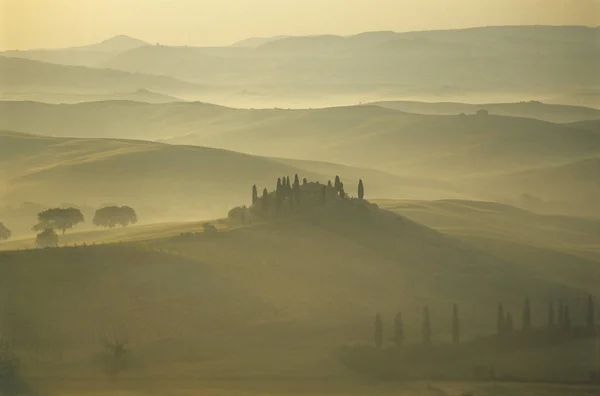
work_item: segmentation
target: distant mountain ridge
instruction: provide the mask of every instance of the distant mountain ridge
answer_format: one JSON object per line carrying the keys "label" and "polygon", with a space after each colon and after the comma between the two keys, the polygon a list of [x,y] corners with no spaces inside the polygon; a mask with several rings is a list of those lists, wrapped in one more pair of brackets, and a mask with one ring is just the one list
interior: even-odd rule
{"label": "distant mountain ridge", "polygon": [[150,45],[149,43],[126,35],[118,35],[97,43],[88,45],[87,45],[62,49],[65,50],[96,51],[105,52],[123,52],[143,46]]}

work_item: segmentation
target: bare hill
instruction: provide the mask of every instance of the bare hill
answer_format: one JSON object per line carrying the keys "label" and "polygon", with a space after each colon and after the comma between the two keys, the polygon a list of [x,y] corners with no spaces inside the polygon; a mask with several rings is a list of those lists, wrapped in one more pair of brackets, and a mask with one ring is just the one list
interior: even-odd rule
{"label": "bare hill", "polygon": [[[564,267],[541,270],[530,261],[516,262],[498,257],[389,212],[366,210],[350,204],[321,208],[286,220],[240,228],[212,236],[176,237],[133,245],[110,245],[0,253],[0,270],[8,303],[2,311],[10,335],[25,353],[35,348],[52,352],[62,348],[63,362],[72,364],[72,370],[92,371],[98,332],[125,329],[131,340],[140,373],[163,372],[166,364],[187,364],[186,373],[287,376],[341,373],[332,352],[341,344],[370,339],[373,313],[383,311],[386,325],[400,306],[404,312],[408,340],[418,339],[421,308],[426,304],[431,305],[437,343],[448,339],[445,322],[453,302],[460,303],[465,336],[495,331],[495,306],[500,299],[508,309],[518,311],[526,294],[532,299],[534,312],[545,311],[547,295],[561,296],[568,301],[583,292],[588,284],[561,283],[556,275]],[[597,265],[576,267],[581,279],[589,279]],[[544,323],[545,319],[536,314],[533,323]],[[581,320],[574,309],[573,322]]]}
{"label": "bare hill", "polygon": [[443,116],[408,114],[375,106],[340,107],[310,110],[255,110],[235,109],[201,103],[182,103],[152,104],[125,102],[108,102],[58,106],[20,102],[2,102],[0,106],[0,114],[11,114],[0,119],[0,128],[11,130],[60,136],[97,137],[122,137],[161,140],[170,143],[199,145],[224,148],[260,155],[325,161],[378,169],[407,176],[433,178],[437,177],[454,178],[468,175],[520,171],[528,168],[555,165],[597,155],[600,151],[600,134],[596,123],[557,124],[531,119],[491,115]]}
{"label": "bare hill", "polygon": [[457,115],[462,113],[469,114],[474,114],[478,111],[483,110],[487,111],[492,114],[517,117],[531,118],[558,123],[566,123],[587,120],[595,120],[600,119],[600,110],[586,107],[550,104],[534,101],[515,103],[499,103],[475,104],[444,102],[437,103],[402,101],[385,101],[370,103],[383,107],[411,113],[438,115]]}
{"label": "bare hill", "polygon": [[338,175],[347,183],[348,192],[354,196],[359,177],[365,179],[368,197],[393,197],[406,196],[423,199],[432,196],[461,196],[442,183],[433,183],[415,178],[404,178],[383,172],[334,164],[254,156],[220,149],[192,146],[177,146],[145,141],[110,139],[55,138],[11,132],[0,132],[0,198],[3,203],[0,207],[0,217],[17,236],[34,236],[30,230],[34,222],[36,213],[52,205],[66,205],[80,207],[87,217],[86,227],[90,227],[90,220],[98,206],[109,203],[129,204],[137,209],[144,224],[150,221],[197,218],[210,218],[227,212],[231,207],[250,202],[251,187],[255,184],[261,189],[274,186],[278,177],[295,175],[324,183]]}

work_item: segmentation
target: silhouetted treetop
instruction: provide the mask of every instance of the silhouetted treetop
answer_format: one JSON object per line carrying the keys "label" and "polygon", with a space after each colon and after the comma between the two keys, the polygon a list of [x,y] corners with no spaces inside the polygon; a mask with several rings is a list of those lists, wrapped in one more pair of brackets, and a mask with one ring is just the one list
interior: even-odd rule
{"label": "silhouetted treetop", "polygon": [[58,236],[54,230],[55,229],[48,228],[43,231],[36,236],[36,245],[41,248],[52,247],[56,247],[58,244]]}
{"label": "silhouetted treetop", "polygon": [[32,228],[35,231],[40,231],[48,229],[61,230],[63,235],[67,229],[71,229],[77,224],[83,222],[84,218],[80,210],[72,207],[70,208],[54,208],[43,211],[38,214],[38,224]]}
{"label": "silhouetted treetop", "polygon": [[93,224],[97,226],[104,227],[113,228],[117,226],[125,227],[131,224],[135,224],[138,220],[137,215],[134,209],[128,206],[110,206],[96,210],[93,220]]}

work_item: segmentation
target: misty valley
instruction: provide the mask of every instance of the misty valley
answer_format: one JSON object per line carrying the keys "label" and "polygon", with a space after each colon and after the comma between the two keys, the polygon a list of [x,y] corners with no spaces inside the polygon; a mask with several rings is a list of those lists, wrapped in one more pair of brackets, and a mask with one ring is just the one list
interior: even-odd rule
{"label": "misty valley", "polygon": [[228,46],[203,47],[154,44],[124,34],[90,45],[56,49],[8,50],[0,52],[0,395],[242,395],[407,395],[426,396],[599,395],[600,386],[600,28],[580,26],[493,26],[480,28],[403,32],[378,31],[349,35],[251,37]]}

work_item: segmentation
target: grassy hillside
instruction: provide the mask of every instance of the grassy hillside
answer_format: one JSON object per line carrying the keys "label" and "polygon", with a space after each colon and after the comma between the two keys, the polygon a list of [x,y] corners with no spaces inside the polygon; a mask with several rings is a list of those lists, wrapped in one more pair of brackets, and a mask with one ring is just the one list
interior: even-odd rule
{"label": "grassy hillside", "polygon": [[553,104],[548,104],[536,101],[513,103],[498,103],[478,104],[456,103],[447,102],[435,103],[403,101],[372,102],[371,104],[411,113],[438,115],[457,115],[462,113],[469,114],[474,114],[478,111],[485,110],[492,114],[517,117],[532,118],[551,122],[564,123],[588,120],[600,119],[600,110],[592,108],[577,106],[572,106]]}
{"label": "grassy hillside", "polygon": [[407,114],[375,106],[340,107],[311,110],[243,110],[198,103],[151,104],[126,102],[108,102],[58,106],[23,102],[0,102],[0,114],[11,114],[0,119],[0,127],[10,130],[61,136],[100,137],[121,137],[164,140],[170,143],[204,145],[269,156],[318,160],[378,169],[407,176],[431,178],[438,177],[449,178],[479,173],[519,171],[532,167],[554,165],[597,155],[600,151],[600,134],[593,122],[582,124],[556,124],[530,119],[499,116],[440,116]]}
{"label": "grassy hillside", "polygon": [[145,141],[105,139],[54,138],[11,132],[0,132],[0,218],[13,232],[16,239],[34,236],[30,229],[34,224],[36,214],[48,206],[61,205],[80,207],[87,220],[83,227],[91,227],[91,216],[100,205],[113,204],[134,206],[142,222],[198,219],[208,219],[226,214],[231,207],[249,203],[252,184],[256,184],[261,192],[264,187],[273,188],[278,177],[296,175],[324,183],[338,175],[345,181],[350,194],[355,195],[358,178],[364,178],[367,184],[367,197],[411,197],[417,199],[443,196],[464,197],[443,183],[434,183],[416,178],[404,178],[383,172],[328,163],[260,157],[225,150],[191,146],[178,146]]}
{"label": "grassy hillside", "polygon": [[[187,218],[191,215],[201,218],[209,218],[218,213],[222,214],[235,204],[249,202],[251,187],[255,183],[261,186],[274,184],[278,177],[298,173],[315,180],[325,177],[266,158],[258,157],[222,150],[198,147],[175,146],[149,142],[103,139],[50,138],[2,131],[0,135],[0,183],[3,202],[18,205],[26,201],[52,205],[68,202],[96,207],[102,203],[113,202],[144,208],[146,220],[164,217]],[[36,220],[31,217],[29,227]]]}
{"label": "grassy hillside", "polygon": [[470,190],[474,194],[495,199],[509,200],[533,209],[550,212],[558,212],[578,214],[583,216],[592,214],[596,218],[600,217],[600,208],[598,204],[598,197],[600,193],[600,157],[596,156],[559,165],[543,167],[489,177],[484,179],[474,179],[470,181],[474,187]]}
{"label": "grassy hillside", "polygon": [[[338,345],[356,342],[370,342],[373,313],[383,312],[387,343],[390,337],[390,319],[400,307],[404,312],[408,341],[419,340],[420,312],[425,303],[431,306],[437,343],[448,339],[450,310],[453,302],[460,304],[465,337],[495,331],[495,305],[502,300],[506,308],[518,314],[524,296],[531,297],[535,324],[542,324],[549,294],[579,304],[597,267],[597,262],[588,265],[564,263],[541,270],[531,256],[521,262],[495,255],[391,213],[377,210],[360,210],[356,204],[330,205],[284,220],[234,229],[211,236],[176,237],[130,244],[62,248],[0,253],[0,272],[4,294],[1,315],[11,337],[25,356],[37,348],[50,363],[62,350],[62,373],[94,373],[93,357],[98,353],[98,335],[111,330],[128,333],[136,360],[131,374],[144,375],[154,372],[164,375],[173,370],[179,375],[309,376],[314,375],[341,375],[343,371],[333,354]],[[31,369],[52,371],[41,359]],[[579,323],[584,319],[574,308],[572,322]],[[561,280],[560,276],[566,267],[573,277]]]}
{"label": "grassy hillside", "polygon": [[376,202],[382,207],[440,231],[461,238],[478,238],[498,241],[498,246],[502,243],[518,243],[570,254],[594,260],[600,261],[600,220],[588,218],[540,214],[499,203],[461,200],[417,201],[377,200]]}

